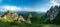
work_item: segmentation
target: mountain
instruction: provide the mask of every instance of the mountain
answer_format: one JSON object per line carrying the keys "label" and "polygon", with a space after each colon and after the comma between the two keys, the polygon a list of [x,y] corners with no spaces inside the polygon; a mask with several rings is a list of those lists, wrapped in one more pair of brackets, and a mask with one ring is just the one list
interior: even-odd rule
{"label": "mountain", "polygon": [[56,17],[51,21],[50,22],[54,24],[59,24],[60,26],[60,5],[58,9],[59,9],[59,11]]}
{"label": "mountain", "polygon": [[15,21],[15,20],[19,21],[22,20],[20,21],[25,21],[25,20],[23,16],[19,15],[16,13],[8,10],[8,11],[4,13],[4,14],[0,16],[2,19],[6,19],[8,21]]}
{"label": "mountain", "polygon": [[46,13],[44,12],[34,12],[22,11],[17,11],[16,13],[19,15],[21,15],[25,18],[27,18],[28,14],[32,13],[31,14],[34,16],[32,17],[37,16],[42,16]]}
{"label": "mountain", "polygon": [[50,20],[52,20],[56,17],[59,12],[59,8],[58,10],[59,7],[56,5],[54,8],[53,5],[50,9],[50,10],[47,11],[47,15]]}
{"label": "mountain", "polygon": [[60,26],[60,11],[56,17],[54,17],[56,18],[51,21],[50,22],[54,24],[59,24]]}
{"label": "mountain", "polygon": [[45,23],[55,24],[59,24],[60,26],[60,6],[56,6],[58,5],[54,6],[53,8],[53,5],[50,9],[50,11],[49,9],[45,15],[47,16],[45,16],[47,20],[46,19],[47,22]]}
{"label": "mountain", "polygon": [[4,15],[3,14],[3,12],[0,12],[0,16]]}

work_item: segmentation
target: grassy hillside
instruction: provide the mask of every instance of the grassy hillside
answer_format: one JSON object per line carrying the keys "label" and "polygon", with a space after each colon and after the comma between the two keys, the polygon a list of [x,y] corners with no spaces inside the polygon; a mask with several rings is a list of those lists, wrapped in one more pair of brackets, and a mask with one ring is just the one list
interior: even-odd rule
{"label": "grassy hillside", "polygon": [[[60,26],[57,26],[57,25],[52,25],[52,24],[57,24],[57,23],[60,24],[59,20],[60,21],[59,18],[60,18],[60,11],[59,14],[57,16],[53,21],[49,22],[49,19],[48,22],[46,22],[47,21],[47,14],[45,14],[44,16],[42,16],[41,15],[34,12],[34,13],[32,12],[32,13],[31,12],[24,15],[24,12],[23,15],[21,14],[25,18],[24,16],[27,15],[26,18],[28,17],[29,14],[31,13],[32,16],[32,18],[30,19],[31,20],[31,24],[27,24],[27,23],[18,20],[18,21],[14,21],[13,19],[10,19],[9,15],[10,16],[10,14],[8,14],[6,17],[7,17],[5,20],[4,18],[0,18],[0,27],[60,27]],[[52,22],[52,24],[51,23]],[[12,14],[11,14],[12,15]],[[58,23],[59,22],[59,23]],[[46,23],[47,23],[47,24]]]}

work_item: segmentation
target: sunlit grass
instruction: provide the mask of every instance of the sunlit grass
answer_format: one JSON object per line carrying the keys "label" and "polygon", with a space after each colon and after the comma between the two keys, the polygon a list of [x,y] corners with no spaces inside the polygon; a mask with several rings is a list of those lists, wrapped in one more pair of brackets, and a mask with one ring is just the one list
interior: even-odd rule
{"label": "sunlit grass", "polygon": [[0,18],[1,21],[6,22],[12,22],[14,21],[8,18]]}

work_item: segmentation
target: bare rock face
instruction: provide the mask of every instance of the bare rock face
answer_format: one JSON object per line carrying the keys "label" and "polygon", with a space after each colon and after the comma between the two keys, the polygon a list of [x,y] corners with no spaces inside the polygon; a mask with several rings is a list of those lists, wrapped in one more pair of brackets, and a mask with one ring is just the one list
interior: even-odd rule
{"label": "bare rock face", "polygon": [[27,24],[31,24],[31,22],[30,18],[32,18],[32,14],[30,13],[28,16],[27,20],[26,21]]}
{"label": "bare rock face", "polygon": [[31,24],[30,18],[29,17],[26,21],[27,24]]}
{"label": "bare rock face", "polygon": [[25,18],[24,20],[23,16],[20,15],[18,20],[23,21],[25,22]]}
{"label": "bare rock face", "polygon": [[47,15],[50,20],[50,21],[54,19],[57,15],[59,12],[59,6],[55,6],[53,9],[53,5],[50,9],[50,10],[47,11]]}
{"label": "bare rock face", "polygon": [[22,15],[18,15],[18,14],[10,11],[6,11],[8,12],[4,13],[4,16],[3,14],[1,18],[5,19],[9,18],[8,19],[15,21],[21,21],[22,23],[22,21],[28,24],[31,24],[31,20],[30,19],[32,18],[32,14],[30,13],[28,16],[27,20],[26,21]]}
{"label": "bare rock face", "polygon": [[[3,14],[1,18],[6,19],[12,20],[15,21],[20,21],[23,22],[21,21],[25,22],[25,20],[23,16],[17,14],[17,13],[9,11],[7,11],[7,12]],[[28,21],[29,21],[29,20],[28,19]]]}
{"label": "bare rock face", "polygon": [[[10,11],[8,11],[6,13],[4,13],[4,15],[2,15],[2,18],[9,18],[13,20],[17,20],[17,19],[19,20],[19,19],[23,19],[23,17],[22,16],[19,17],[18,14]],[[18,19],[18,18],[20,18]]]}

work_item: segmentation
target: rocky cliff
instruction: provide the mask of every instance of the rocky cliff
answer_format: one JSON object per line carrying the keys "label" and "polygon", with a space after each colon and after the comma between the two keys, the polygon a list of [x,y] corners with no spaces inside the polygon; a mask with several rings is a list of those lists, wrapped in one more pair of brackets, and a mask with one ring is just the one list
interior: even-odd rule
{"label": "rocky cliff", "polygon": [[60,10],[60,6],[56,6],[58,5],[54,6],[53,8],[53,5],[50,9],[50,10],[47,11],[47,16],[50,20],[50,21],[54,19],[58,14]]}
{"label": "rocky cliff", "polygon": [[32,17],[32,14],[28,13],[30,14],[27,16],[29,18],[25,19],[22,15],[18,15],[17,13],[10,11],[5,12],[1,17],[0,15],[0,17],[4,19],[6,19],[10,21],[12,20],[15,21],[19,22],[18,21],[20,22],[24,22],[28,24],[31,24],[30,18]]}
{"label": "rocky cliff", "polygon": [[8,18],[12,20],[20,20],[25,21],[25,18],[24,20],[23,16],[17,14],[17,13],[9,11],[5,12],[1,17],[1,18],[6,19]]}

